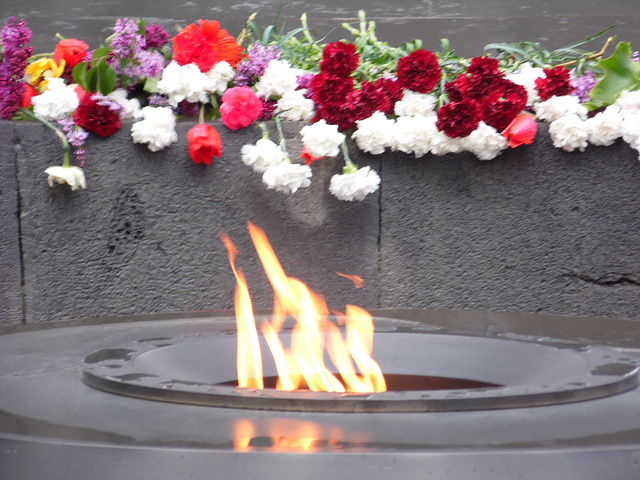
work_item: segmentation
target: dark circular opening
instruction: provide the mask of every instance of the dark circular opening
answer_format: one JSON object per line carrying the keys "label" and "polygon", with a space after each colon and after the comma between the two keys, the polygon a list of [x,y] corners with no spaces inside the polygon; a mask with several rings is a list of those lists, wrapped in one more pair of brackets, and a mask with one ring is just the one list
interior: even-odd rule
{"label": "dark circular opening", "polygon": [[[498,388],[504,385],[468,379],[449,377],[401,374],[384,374],[387,387],[387,391],[420,391],[449,390]],[[277,376],[268,376],[263,378],[265,388],[275,389],[277,382]],[[216,385],[223,386],[238,387],[237,379],[219,383]],[[335,374],[338,379],[344,384],[340,375]],[[310,391],[304,388],[296,391]]]}

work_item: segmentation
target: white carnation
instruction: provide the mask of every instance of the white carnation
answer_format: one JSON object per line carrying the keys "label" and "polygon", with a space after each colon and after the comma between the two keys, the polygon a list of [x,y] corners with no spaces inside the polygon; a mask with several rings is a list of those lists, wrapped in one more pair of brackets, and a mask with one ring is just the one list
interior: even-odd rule
{"label": "white carnation", "polygon": [[140,101],[134,98],[129,100],[127,92],[125,89],[117,89],[107,95],[108,99],[116,102],[122,106],[122,118],[127,119],[135,118],[137,119],[142,117]]}
{"label": "white carnation", "polygon": [[568,95],[563,96],[554,96],[543,102],[538,103],[534,105],[534,109],[539,119],[550,123],[562,117],[572,115],[576,115],[582,119],[586,119],[588,111],[580,102],[578,96]]}
{"label": "white carnation", "polygon": [[583,152],[588,144],[588,132],[585,123],[577,114],[573,114],[562,117],[552,122],[549,127],[549,133],[555,147],[563,149],[570,152],[578,149]]}
{"label": "white carnation", "polygon": [[331,179],[329,188],[330,192],[340,200],[347,201],[361,201],[369,194],[378,190],[380,179],[377,173],[368,166],[358,169],[355,173],[339,174],[333,175]]}
{"label": "white carnation", "polygon": [[624,120],[622,123],[622,137],[624,141],[630,145],[630,147],[640,151],[640,114],[630,114],[625,116]]}
{"label": "white carnation", "polygon": [[613,144],[616,140],[622,136],[622,122],[620,116],[620,108],[615,105],[611,105],[602,112],[599,113],[592,118],[586,120],[585,123],[589,137],[588,142],[594,145],[609,146]]}
{"label": "white carnation", "polygon": [[194,103],[208,103],[207,87],[210,82],[209,77],[205,74],[193,63],[181,66],[176,61],[171,61],[165,68],[162,73],[161,77],[157,84],[158,91],[168,96],[168,103],[175,108],[183,100]]}
{"label": "white carnation", "polygon": [[480,160],[492,160],[508,147],[508,140],[494,128],[481,121],[477,129],[473,131],[470,135],[461,139],[462,148],[467,151],[471,152],[477,156]]}
{"label": "white carnation", "polygon": [[394,121],[387,118],[385,114],[380,111],[376,111],[367,119],[356,121],[357,129],[352,135],[361,150],[374,154],[380,154],[384,152],[386,147],[390,147],[393,143],[393,139]]}
{"label": "white carnation", "polygon": [[273,97],[280,97],[286,92],[295,90],[297,86],[297,78],[304,72],[296,68],[292,68],[288,62],[279,60],[272,59],[269,63],[263,74],[255,86],[257,94],[260,98],[265,99]]}
{"label": "white carnation", "polygon": [[235,70],[227,61],[220,61],[213,66],[212,69],[206,72],[207,80],[205,87],[205,90],[209,93],[214,93],[222,94],[227,89],[229,82],[235,77]]}
{"label": "white carnation", "polygon": [[407,153],[413,153],[416,158],[422,157],[431,150],[433,138],[439,133],[435,124],[436,117],[411,116],[398,117],[393,128],[393,138],[392,149],[401,151]]}
{"label": "white carnation", "polygon": [[176,123],[174,114],[171,108],[167,107],[143,107],[142,112],[143,120],[134,123],[131,128],[131,135],[134,143],[147,143],[150,151],[158,151],[163,149],[179,139],[175,130]]}
{"label": "white carnation", "polygon": [[60,166],[53,166],[47,168],[44,173],[48,174],[48,186],[53,187],[55,181],[59,184],[68,184],[71,188],[71,190],[76,190],[78,187],[85,188],[86,184],[84,173],[81,168],[73,166],[68,167]]}
{"label": "white carnation", "polygon": [[34,107],[34,114],[39,118],[46,120],[59,120],[71,114],[79,105],[79,99],[72,86],[67,86],[62,78],[51,78],[48,82],[48,87],[45,92],[32,98],[32,103]]}
{"label": "white carnation", "polygon": [[263,182],[271,189],[289,194],[295,193],[300,188],[305,188],[309,186],[312,173],[311,169],[308,165],[294,164],[284,161],[275,166],[268,167],[263,174]]}
{"label": "white carnation", "polygon": [[637,90],[630,92],[624,89],[619,95],[615,103],[619,107],[621,112],[623,116],[627,115],[640,113],[640,91]]}
{"label": "white carnation", "polygon": [[404,90],[402,99],[395,104],[394,111],[397,116],[424,116],[435,115],[434,105],[435,106],[438,99],[433,95],[425,94],[414,92],[410,90]]}
{"label": "white carnation", "polygon": [[289,90],[284,93],[277,103],[276,108],[276,113],[280,113],[282,118],[286,120],[297,121],[308,121],[312,119],[315,113],[315,105],[312,99],[304,97],[304,90]]}
{"label": "white carnation", "polygon": [[279,146],[269,139],[264,138],[257,141],[256,144],[247,144],[242,147],[241,151],[242,161],[247,165],[252,167],[256,172],[261,173],[265,172],[269,167],[273,167],[278,165],[284,160],[285,154]]}
{"label": "white carnation", "polygon": [[320,158],[325,156],[334,157],[339,154],[339,148],[345,138],[344,134],[339,132],[337,125],[330,125],[323,119],[311,125],[307,125],[300,130],[303,143],[308,153],[314,157]]}
{"label": "white carnation", "polygon": [[443,132],[436,129],[436,132],[431,136],[430,141],[431,145],[430,150],[432,154],[440,156],[451,153],[458,153],[464,150],[463,146],[464,138],[456,138],[450,137]]}
{"label": "white carnation", "polygon": [[528,98],[526,106],[531,106],[536,103],[539,102],[540,98],[535,85],[535,79],[545,76],[543,68],[538,67],[534,67],[528,62],[521,65],[517,71],[506,75],[506,78],[514,83],[523,86],[526,90]]}

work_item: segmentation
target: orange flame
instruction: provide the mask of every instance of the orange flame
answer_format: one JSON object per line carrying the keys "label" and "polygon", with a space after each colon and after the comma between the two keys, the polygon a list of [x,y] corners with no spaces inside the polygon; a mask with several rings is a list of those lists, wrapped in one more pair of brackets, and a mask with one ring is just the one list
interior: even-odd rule
{"label": "orange flame", "polygon": [[[336,314],[346,326],[346,342],[338,326],[328,319],[329,312],[323,298],[312,291],[302,282],[285,274],[263,230],[249,222],[248,227],[259,257],[276,295],[274,310],[271,321],[265,320],[261,325],[261,330],[273,356],[278,374],[277,389],[288,391],[307,388],[313,391],[343,392],[347,391],[360,392],[386,391],[386,384],[378,364],[371,358],[373,337],[373,322],[370,314],[361,308],[347,305],[345,314]],[[229,258],[237,283],[235,298],[238,335],[238,383],[240,387],[263,388],[261,355],[250,296],[244,275],[235,266],[236,248],[224,233],[222,239],[229,252]],[[290,348],[285,349],[278,335],[287,315],[294,316],[296,323],[292,331]],[[325,346],[339,374],[332,372],[325,364]]]}
{"label": "orange flame", "polygon": [[350,280],[354,283],[355,288],[358,289],[364,287],[364,282],[362,278],[356,275],[352,275],[346,274],[339,272],[335,272],[337,273],[337,275],[341,276]]}

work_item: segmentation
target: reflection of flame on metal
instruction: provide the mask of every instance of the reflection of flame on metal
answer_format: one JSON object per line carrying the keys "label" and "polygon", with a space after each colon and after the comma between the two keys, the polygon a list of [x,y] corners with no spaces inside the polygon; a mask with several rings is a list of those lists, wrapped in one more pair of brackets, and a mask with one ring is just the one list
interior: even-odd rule
{"label": "reflection of flame on metal", "polygon": [[344,274],[340,272],[336,272],[337,274],[338,275],[348,279],[352,281],[353,282],[356,289],[359,289],[364,287],[364,280],[360,277],[356,275],[354,275]]}
{"label": "reflection of flame on metal", "polygon": [[254,421],[246,419],[238,419],[233,422],[234,438],[234,449],[238,451],[249,451],[261,449],[267,449],[272,452],[291,452],[308,453],[323,450],[334,450],[343,448],[347,446],[351,449],[360,447],[364,449],[367,442],[366,438],[363,434],[355,432],[347,433],[338,427],[323,425],[307,421],[292,421],[284,419],[267,419]]}
{"label": "reflection of flame on metal", "polygon": [[[371,315],[359,307],[347,305],[344,314],[334,312],[346,330],[346,340],[337,325],[328,319],[329,311],[322,297],[308,289],[304,283],[285,274],[264,232],[250,222],[249,231],[263,266],[276,295],[271,321],[265,319],[260,328],[273,356],[278,373],[277,389],[288,391],[304,389],[315,391],[344,392],[375,392],[386,391],[386,384],[378,364],[371,358],[374,328]],[[235,267],[236,248],[226,234],[222,234],[222,239],[229,252],[229,259],[237,282],[235,305],[238,336],[238,386],[244,388],[264,388],[261,354],[251,300],[245,278],[242,272]],[[296,319],[296,324],[292,331],[290,348],[284,349],[278,334],[288,314]],[[333,374],[324,363],[325,347],[340,375]]]}

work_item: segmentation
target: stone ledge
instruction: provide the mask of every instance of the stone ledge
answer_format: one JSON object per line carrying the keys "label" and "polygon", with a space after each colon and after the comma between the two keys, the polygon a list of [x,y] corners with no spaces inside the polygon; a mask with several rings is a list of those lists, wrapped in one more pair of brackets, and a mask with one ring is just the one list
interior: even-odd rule
{"label": "stone ledge", "polygon": [[[239,160],[240,147],[259,138],[257,128],[233,132],[216,123],[223,138],[224,155],[209,166],[193,164],[188,155],[185,135],[193,122],[178,123],[179,142],[157,154],[131,142],[128,125],[108,140],[91,137],[87,145],[86,190],[47,187],[44,169],[61,161],[58,140],[40,124],[1,122],[2,156],[2,239],[0,259],[11,266],[3,278],[2,295],[21,300],[2,304],[3,323],[55,321],[70,318],[232,308],[235,282],[218,232],[227,231],[240,251],[238,262],[247,275],[256,307],[271,307],[272,294],[246,230],[247,219],[264,228],[288,274],[302,279],[327,298],[328,306],[340,309],[348,302],[368,308],[431,308],[500,310],[640,319],[636,306],[640,291],[640,255],[633,247],[639,243],[640,164],[636,152],[621,142],[607,148],[589,147],[584,153],[569,153],[553,148],[543,124],[534,144],[507,151],[491,162],[482,162],[468,154],[415,158],[396,152],[374,157],[351,148],[356,164],[373,166],[382,176],[381,190],[361,203],[340,202],[327,192],[329,177],[341,170],[340,158],[315,162],[312,186],[290,197],[266,189],[257,174]],[[292,153],[300,150],[297,123],[284,124]],[[367,286],[360,290],[334,272],[362,275]],[[20,230],[16,218],[10,199],[20,197]],[[18,192],[7,194],[16,181]]]}

